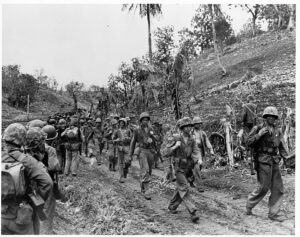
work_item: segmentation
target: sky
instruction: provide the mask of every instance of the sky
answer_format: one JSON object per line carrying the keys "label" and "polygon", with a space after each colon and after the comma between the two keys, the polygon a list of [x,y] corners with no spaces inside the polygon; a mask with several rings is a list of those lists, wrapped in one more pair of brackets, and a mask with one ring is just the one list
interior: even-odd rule
{"label": "sky", "polygon": [[[121,4],[89,4],[85,5],[59,4],[15,4],[11,5],[5,4],[2,8],[2,65],[17,64],[21,66],[21,72],[32,74],[37,70],[43,68],[48,76],[55,77],[59,84],[59,88],[73,81],[81,81],[87,86],[93,85],[106,86],[110,74],[116,74],[121,62],[130,62],[130,58],[140,57],[148,52],[147,19],[139,17],[138,12],[129,13],[121,10]],[[176,33],[184,27],[190,27],[190,23],[199,4],[162,4],[163,15],[152,19],[152,32],[158,27],[173,25]],[[233,9],[223,6],[223,10],[233,18],[233,29],[238,32],[251,15],[239,9]]]}

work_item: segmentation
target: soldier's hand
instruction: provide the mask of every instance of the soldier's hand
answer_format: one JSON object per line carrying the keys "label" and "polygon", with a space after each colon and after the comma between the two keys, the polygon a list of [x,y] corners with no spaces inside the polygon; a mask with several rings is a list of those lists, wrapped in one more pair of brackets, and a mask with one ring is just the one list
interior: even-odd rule
{"label": "soldier's hand", "polygon": [[264,135],[268,132],[268,128],[267,127],[263,127],[259,132],[258,134],[260,137]]}

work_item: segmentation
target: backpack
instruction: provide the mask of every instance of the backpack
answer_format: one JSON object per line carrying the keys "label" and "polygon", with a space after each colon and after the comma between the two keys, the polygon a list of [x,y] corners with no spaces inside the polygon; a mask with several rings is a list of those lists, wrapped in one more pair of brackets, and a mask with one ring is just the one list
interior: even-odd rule
{"label": "backpack", "polygon": [[[27,187],[27,183],[25,177],[25,166],[20,162],[24,157],[25,155],[21,153],[19,157],[17,158],[16,158],[12,155],[8,154],[4,151],[2,154],[1,171],[2,169],[1,176],[1,199],[2,201],[9,200],[15,200],[22,197],[26,194]],[[15,160],[12,162],[6,161],[10,158],[12,158]]]}

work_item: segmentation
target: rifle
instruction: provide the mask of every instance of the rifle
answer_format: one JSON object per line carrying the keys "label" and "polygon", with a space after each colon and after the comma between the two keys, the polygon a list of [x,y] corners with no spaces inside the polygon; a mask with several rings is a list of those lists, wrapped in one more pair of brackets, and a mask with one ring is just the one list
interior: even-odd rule
{"label": "rifle", "polygon": [[251,175],[255,175],[255,171],[257,168],[255,156],[254,149],[252,148],[250,148],[248,152],[248,164],[250,169]]}

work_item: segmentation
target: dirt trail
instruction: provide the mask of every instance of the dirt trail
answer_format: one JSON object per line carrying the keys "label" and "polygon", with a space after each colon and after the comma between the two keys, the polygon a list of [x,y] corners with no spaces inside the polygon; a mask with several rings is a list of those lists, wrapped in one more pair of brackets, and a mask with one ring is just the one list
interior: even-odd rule
{"label": "dirt trail", "polygon": [[[122,184],[118,182],[119,175],[118,171],[114,172],[108,171],[107,165],[89,167],[89,164],[81,164],[79,176],[75,180],[70,177],[63,177],[64,181],[84,187],[95,181],[99,180],[102,190],[110,190],[113,196],[117,197],[117,205],[123,212],[120,222],[131,227],[124,227],[121,233],[128,234],[201,234],[205,235],[224,234],[295,234],[295,217],[293,209],[284,212],[287,220],[282,223],[272,222],[267,217],[267,196],[254,210],[255,216],[249,216],[245,215],[245,208],[246,198],[248,194],[255,186],[255,177],[248,176],[247,181],[239,189],[214,187],[213,185],[205,186],[206,190],[204,193],[198,193],[195,189],[191,189],[191,196],[199,210],[200,222],[194,225],[190,220],[189,214],[183,204],[178,208],[178,214],[170,214],[167,209],[168,204],[175,188],[175,184],[163,184],[162,180],[164,172],[155,168],[153,172],[151,186],[152,200],[147,201],[141,196],[138,178],[139,171],[137,161],[134,161],[125,183]],[[75,207],[71,207],[59,202],[55,222],[55,231],[59,234],[95,234],[84,216],[79,209]],[[294,182],[294,176],[284,176],[285,185],[290,184]],[[288,205],[295,205],[290,197],[291,193],[287,193]],[[101,190],[98,190],[94,197],[101,199]],[[209,184],[211,177],[207,179],[203,184]],[[242,181],[236,180],[239,184]],[[221,182],[223,177],[219,177]],[[242,188],[246,186],[246,190]],[[97,228],[96,224],[93,228]]]}

